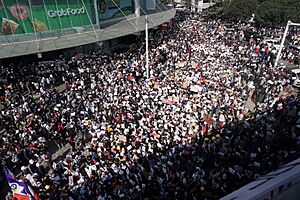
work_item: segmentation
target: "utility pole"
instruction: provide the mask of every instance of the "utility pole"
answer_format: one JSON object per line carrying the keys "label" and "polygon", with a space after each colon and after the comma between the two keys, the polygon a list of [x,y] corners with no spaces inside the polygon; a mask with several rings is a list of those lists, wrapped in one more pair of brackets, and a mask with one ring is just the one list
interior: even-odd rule
{"label": "utility pole", "polygon": [[149,40],[148,35],[148,15],[146,15],[145,20],[145,24],[146,28],[145,26],[146,43],[146,74],[148,80],[149,77],[149,49],[148,38]]}
{"label": "utility pole", "polygon": [[277,66],[280,58],[281,56],[281,52],[283,48],[286,37],[288,32],[289,26],[300,26],[300,23],[293,23],[289,20],[287,23],[284,34],[281,41],[280,48],[279,48],[277,56],[275,62],[275,66]]}

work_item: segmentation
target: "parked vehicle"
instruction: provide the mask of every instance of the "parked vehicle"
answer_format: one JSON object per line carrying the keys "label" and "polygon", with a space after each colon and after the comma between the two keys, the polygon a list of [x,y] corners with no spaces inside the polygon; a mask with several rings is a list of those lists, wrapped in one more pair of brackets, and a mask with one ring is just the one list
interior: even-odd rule
{"label": "parked vehicle", "polygon": [[300,45],[290,45],[289,48],[290,49],[299,55],[300,53]]}
{"label": "parked vehicle", "polygon": [[266,38],[265,37],[264,42],[267,43],[270,48],[274,48],[273,47],[277,50],[275,51],[278,51],[280,47],[280,39],[274,38]]}
{"label": "parked vehicle", "polygon": [[297,69],[292,69],[291,72],[293,82],[293,86],[298,87],[300,87],[300,70],[299,68]]}

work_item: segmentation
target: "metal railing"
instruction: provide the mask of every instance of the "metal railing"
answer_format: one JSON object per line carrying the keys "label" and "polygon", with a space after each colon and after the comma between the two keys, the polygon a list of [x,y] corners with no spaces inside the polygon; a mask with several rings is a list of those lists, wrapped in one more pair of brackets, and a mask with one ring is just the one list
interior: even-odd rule
{"label": "metal railing", "polygon": [[41,40],[51,38],[59,38],[59,37],[83,33],[93,31],[93,28],[99,29],[101,28],[97,25],[91,26],[93,25],[87,25],[89,26],[75,27],[74,27],[66,29],[57,30],[41,32],[33,33],[22,34],[8,35],[0,36],[0,45],[7,44],[12,44],[17,42],[32,41]]}

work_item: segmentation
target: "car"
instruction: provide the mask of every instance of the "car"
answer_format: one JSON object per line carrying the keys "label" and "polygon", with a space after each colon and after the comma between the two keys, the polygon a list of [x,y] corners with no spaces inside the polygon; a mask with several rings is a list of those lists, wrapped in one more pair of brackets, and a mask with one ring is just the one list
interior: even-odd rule
{"label": "car", "polygon": [[278,51],[280,47],[280,39],[274,38],[264,38],[264,42],[267,43],[270,48],[274,48],[273,47],[277,50],[275,51]]}
{"label": "car", "polygon": [[179,11],[183,11],[186,10],[186,7],[181,4],[177,4],[175,7],[175,9]]}
{"label": "car", "polygon": [[291,50],[296,54],[300,54],[300,45],[290,45],[289,48]]}
{"label": "car", "polygon": [[299,89],[300,85],[300,68],[296,69],[293,69],[291,70],[292,80],[293,81],[292,84],[294,87],[298,87]]}

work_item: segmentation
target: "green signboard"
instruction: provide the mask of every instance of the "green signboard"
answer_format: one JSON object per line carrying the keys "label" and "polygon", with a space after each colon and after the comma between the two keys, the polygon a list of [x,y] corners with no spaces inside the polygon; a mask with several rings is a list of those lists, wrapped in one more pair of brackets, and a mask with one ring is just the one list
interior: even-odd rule
{"label": "green signboard", "polygon": [[133,0],[98,0],[97,3],[100,21],[105,20],[121,17],[122,17],[125,15],[129,15],[134,13],[134,4]]}
{"label": "green signboard", "polygon": [[92,13],[94,10],[92,1],[88,0],[0,0],[0,25],[1,35],[6,35],[19,34],[40,32],[65,29],[73,27],[79,27],[91,25],[95,19],[92,19],[93,17]]}

